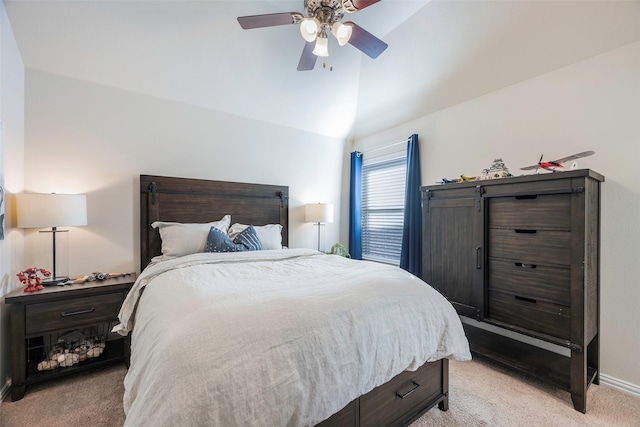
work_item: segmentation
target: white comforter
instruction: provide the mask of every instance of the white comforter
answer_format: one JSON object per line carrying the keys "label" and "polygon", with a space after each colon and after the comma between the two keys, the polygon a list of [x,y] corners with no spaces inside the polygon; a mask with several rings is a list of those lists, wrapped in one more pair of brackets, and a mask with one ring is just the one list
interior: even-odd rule
{"label": "white comforter", "polygon": [[131,366],[126,376],[124,402],[127,426],[302,426],[313,425],[327,418],[358,396],[368,392],[404,370],[415,370],[425,362],[446,357],[464,361],[471,358],[461,323],[452,306],[436,291],[419,279],[396,267],[364,261],[356,261],[304,249],[289,249],[228,254],[197,254],[151,265],[141,274],[122,307],[117,332],[125,334],[132,330]]}

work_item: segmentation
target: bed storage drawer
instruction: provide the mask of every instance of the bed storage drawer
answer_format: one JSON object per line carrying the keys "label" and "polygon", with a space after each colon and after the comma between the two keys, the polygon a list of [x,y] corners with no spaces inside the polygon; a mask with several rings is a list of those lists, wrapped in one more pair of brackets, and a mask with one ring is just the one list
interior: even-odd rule
{"label": "bed storage drawer", "polygon": [[571,265],[570,232],[562,231],[548,231],[529,228],[525,229],[512,228],[510,229],[489,229],[489,257],[511,259],[524,263],[562,265]]}
{"label": "bed storage drawer", "polygon": [[517,261],[500,259],[488,259],[488,290],[499,290],[527,296],[567,306],[570,306],[570,276],[571,270],[567,267],[550,266],[542,264],[529,264]]}
{"label": "bed storage drawer", "polygon": [[316,425],[315,427],[353,427],[358,425],[357,417],[358,411],[358,399],[355,399],[346,406],[341,410],[333,415],[328,419]]}
{"label": "bed storage drawer", "polygon": [[570,194],[552,194],[548,195],[531,195],[489,198],[489,226],[504,228],[528,228],[554,230],[564,230],[569,231],[571,227],[571,201]]}
{"label": "bed storage drawer", "polygon": [[442,389],[441,361],[432,363],[427,363],[414,372],[406,371],[395,377],[390,381],[376,388],[361,398],[360,405],[360,426],[378,427],[402,424],[402,420],[409,414],[417,413],[431,401],[441,395]]}
{"label": "bed storage drawer", "polygon": [[114,319],[114,315],[118,313],[124,297],[122,292],[115,292],[102,295],[91,296],[27,305],[25,313],[26,331],[27,335],[39,332],[64,329],[96,322]]}
{"label": "bed storage drawer", "polygon": [[488,315],[489,319],[505,323],[505,324],[515,326],[566,340],[570,339],[571,326],[570,307],[561,305],[544,302],[530,296],[497,291],[489,291],[488,304]]}

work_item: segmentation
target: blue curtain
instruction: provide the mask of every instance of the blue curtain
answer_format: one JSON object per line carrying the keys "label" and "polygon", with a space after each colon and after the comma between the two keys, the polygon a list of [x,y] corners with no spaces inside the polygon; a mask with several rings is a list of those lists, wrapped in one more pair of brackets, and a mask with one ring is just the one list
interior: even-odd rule
{"label": "blue curtain", "polygon": [[349,227],[349,252],[352,259],[362,260],[362,159],[363,161],[362,153],[355,151],[351,153],[350,184]]}
{"label": "blue curtain", "polygon": [[406,270],[416,276],[421,277],[422,271],[422,220],[421,197],[421,178],[419,148],[418,135],[413,133],[409,139],[407,150],[407,164],[403,232],[401,252],[400,267]]}

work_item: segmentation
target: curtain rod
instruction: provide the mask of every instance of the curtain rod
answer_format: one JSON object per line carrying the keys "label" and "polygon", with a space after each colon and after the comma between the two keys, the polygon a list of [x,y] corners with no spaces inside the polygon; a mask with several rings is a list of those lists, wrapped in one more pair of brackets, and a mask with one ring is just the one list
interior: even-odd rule
{"label": "curtain rod", "polygon": [[410,137],[407,138],[401,141],[393,143],[380,147],[365,151],[362,151],[363,154],[371,153],[377,151],[389,148],[398,145],[409,142]]}

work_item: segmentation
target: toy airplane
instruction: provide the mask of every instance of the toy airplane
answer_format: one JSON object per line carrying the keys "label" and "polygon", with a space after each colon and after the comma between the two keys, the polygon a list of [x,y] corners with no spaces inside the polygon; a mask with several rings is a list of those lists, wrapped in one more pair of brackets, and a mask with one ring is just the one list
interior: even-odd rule
{"label": "toy airplane", "polygon": [[[587,157],[596,153],[593,151],[586,151],[580,153],[561,158],[556,160],[550,161],[542,161],[543,156],[542,154],[538,163],[538,164],[521,168],[521,170],[537,170],[538,168],[542,168],[554,172],[567,170],[567,168],[563,163],[580,158]],[[568,169],[577,169],[577,162],[574,162]]]}
{"label": "toy airplane", "polygon": [[442,178],[442,180],[435,183],[441,184],[454,183],[458,181],[454,180],[445,178]]}
{"label": "toy airplane", "polygon": [[463,175],[460,175],[460,178],[452,179],[442,178],[442,180],[436,183],[442,184],[464,182],[476,180],[476,177],[472,177]]}

